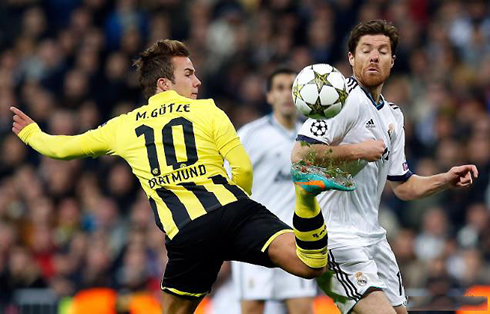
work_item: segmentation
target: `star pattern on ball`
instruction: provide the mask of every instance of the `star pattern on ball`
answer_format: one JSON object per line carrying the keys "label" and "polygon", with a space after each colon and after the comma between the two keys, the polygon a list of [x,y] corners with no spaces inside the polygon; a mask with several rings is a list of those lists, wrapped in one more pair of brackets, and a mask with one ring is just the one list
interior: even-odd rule
{"label": "star pattern on ball", "polygon": [[317,99],[315,103],[310,105],[310,106],[314,112],[321,113],[327,108],[323,105],[322,105],[320,97],[317,97]]}
{"label": "star pattern on ball", "polygon": [[335,88],[339,96],[339,100],[342,104],[345,103],[346,98],[347,100],[348,94],[347,90]]}
{"label": "star pattern on ball", "polygon": [[301,96],[300,92],[305,85],[303,84],[304,85],[299,84],[295,84],[293,87],[292,92],[293,97],[293,101],[296,102],[297,98],[303,100],[302,96]]}
{"label": "star pattern on ball", "polygon": [[313,71],[314,75],[314,77],[308,84],[312,83],[316,84],[318,92],[320,92],[322,88],[323,85],[331,86],[330,82],[327,79],[329,73],[322,74],[316,73],[318,72]]}

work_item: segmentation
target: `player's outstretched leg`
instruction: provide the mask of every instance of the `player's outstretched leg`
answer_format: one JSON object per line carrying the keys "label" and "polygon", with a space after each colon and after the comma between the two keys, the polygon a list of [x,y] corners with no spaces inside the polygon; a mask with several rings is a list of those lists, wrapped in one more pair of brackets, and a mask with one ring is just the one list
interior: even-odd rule
{"label": "player's outstretched leg", "polygon": [[[293,167],[291,171],[296,191],[296,206],[293,218],[293,224],[296,241],[296,252],[299,258],[308,266],[314,268],[320,268],[326,266],[328,262],[328,238],[326,228],[321,210],[315,196],[324,191],[330,189],[330,181],[322,175],[309,173]],[[324,274],[317,278],[317,284],[325,293],[336,301],[345,302],[345,297],[336,294],[331,291],[331,280],[333,273],[327,270]]]}
{"label": "player's outstretched leg", "polygon": [[311,268],[322,268],[327,265],[328,257],[328,252],[327,248],[328,240],[326,227],[324,223],[324,219],[317,201],[314,195],[306,191],[301,187],[296,184],[296,206],[293,218],[293,224],[296,241],[296,252],[301,261]]}

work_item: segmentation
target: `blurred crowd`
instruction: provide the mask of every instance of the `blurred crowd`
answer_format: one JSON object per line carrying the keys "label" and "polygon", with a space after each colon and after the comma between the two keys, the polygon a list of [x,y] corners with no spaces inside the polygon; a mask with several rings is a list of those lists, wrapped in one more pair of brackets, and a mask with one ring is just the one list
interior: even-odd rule
{"label": "blurred crowd", "polygon": [[446,171],[455,164],[475,163],[481,173],[470,189],[448,191],[420,201],[403,202],[396,199],[388,187],[385,192],[380,217],[398,260],[406,288],[428,288],[442,305],[449,290],[490,282],[490,5],[484,0],[364,0],[195,0],[5,0],[0,2],[0,222],[0,306],[11,302],[15,288],[50,287],[60,296],[69,296],[86,287],[105,286],[128,292],[147,290],[159,295],[159,284],[166,262],[164,235],[156,226],[147,200],[127,164],[113,157],[72,161],[57,161],[42,157],[23,145],[11,131],[11,106],[17,106],[28,114],[47,132],[53,134],[76,134],[96,127],[108,119],[144,104],[132,63],[141,51],[159,38],[181,39],[188,45],[198,76],[201,80],[200,98],[212,97],[229,115],[237,128],[270,111],[264,97],[266,76],[277,66],[286,65],[298,71],[310,63],[332,63],[347,76],[351,74],[346,55],[346,42],[350,29],[360,21],[381,18],[391,21],[399,29],[400,41],[392,74],[384,89],[384,96],[401,107],[405,115],[406,152],[412,172],[425,175]]}

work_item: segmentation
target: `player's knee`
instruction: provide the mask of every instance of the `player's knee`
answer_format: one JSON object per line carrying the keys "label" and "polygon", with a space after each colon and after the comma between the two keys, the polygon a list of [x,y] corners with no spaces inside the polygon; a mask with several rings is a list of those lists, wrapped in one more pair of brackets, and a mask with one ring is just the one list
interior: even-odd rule
{"label": "player's knee", "polygon": [[299,275],[304,278],[307,279],[313,279],[318,277],[322,275],[326,270],[326,268],[325,267],[321,268],[313,268],[307,267],[306,264],[304,268],[302,271]]}
{"label": "player's knee", "polygon": [[[397,314],[397,313],[393,307],[383,307],[381,308],[376,308],[375,312],[378,314]],[[354,314],[358,314],[373,313],[371,310],[375,310],[373,309],[366,311],[357,309],[355,309],[350,313]]]}
{"label": "player's knee", "polygon": [[396,313],[397,314],[408,314],[407,310],[405,306],[399,306],[394,308]]}

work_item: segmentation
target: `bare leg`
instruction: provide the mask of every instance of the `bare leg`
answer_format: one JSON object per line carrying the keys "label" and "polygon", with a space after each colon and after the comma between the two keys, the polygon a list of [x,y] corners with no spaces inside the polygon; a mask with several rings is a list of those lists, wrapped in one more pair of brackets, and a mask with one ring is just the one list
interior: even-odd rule
{"label": "bare leg", "polygon": [[311,297],[304,297],[300,298],[293,298],[285,300],[286,306],[287,304],[288,312],[290,314],[313,314],[313,298]]}
{"label": "bare leg", "polygon": [[317,277],[324,273],[326,269],[325,267],[321,268],[311,268],[299,259],[296,253],[296,242],[294,233],[286,233],[277,237],[270,245],[268,249],[268,252],[272,262],[284,270],[292,274],[300,277],[309,279]]}
{"label": "bare leg", "polygon": [[244,300],[246,301],[241,301],[241,308],[242,314],[263,314],[265,305],[265,301],[253,300]]}
{"label": "bare leg", "polygon": [[163,292],[163,299],[162,303],[163,309],[163,314],[192,314],[195,310],[199,304],[201,302],[202,298],[195,300],[189,300],[179,297],[173,295],[165,292]]}
{"label": "bare leg", "polygon": [[383,291],[379,290],[375,290],[367,293],[356,305],[353,310],[353,314],[395,314],[397,313],[388,300],[386,296]]}
{"label": "bare leg", "polygon": [[394,308],[397,314],[408,314],[406,307],[402,305],[395,307]]}

